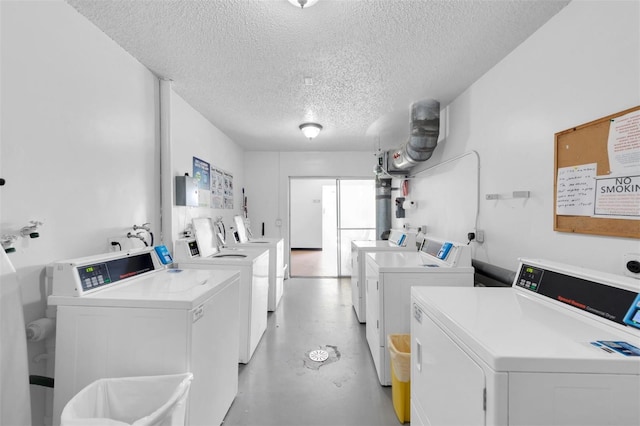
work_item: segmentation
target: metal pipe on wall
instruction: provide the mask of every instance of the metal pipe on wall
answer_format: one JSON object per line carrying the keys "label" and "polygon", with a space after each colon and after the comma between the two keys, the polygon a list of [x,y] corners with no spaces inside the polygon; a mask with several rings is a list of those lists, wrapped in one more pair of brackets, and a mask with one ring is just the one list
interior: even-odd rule
{"label": "metal pipe on wall", "polygon": [[173,250],[173,236],[172,232],[173,212],[173,199],[174,185],[172,159],[171,128],[171,103],[172,81],[165,79],[160,79],[159,110],[160,152],[160,225],[161,234],[159,239],[161,243]]}
{"label": "metal pipe on wall", "polygon": [[391,178],[382,178],[378,177],[376,180],[375,195],[376,193],[376,239],[387,239],[391,226]]}

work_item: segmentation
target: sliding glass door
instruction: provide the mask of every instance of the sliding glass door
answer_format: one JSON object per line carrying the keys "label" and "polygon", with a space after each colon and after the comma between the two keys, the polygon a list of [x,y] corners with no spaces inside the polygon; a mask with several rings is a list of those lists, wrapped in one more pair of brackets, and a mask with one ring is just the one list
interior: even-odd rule
{"label": "sliding glass door", "polygon": [[337,180],[338,217],[337,232],[339,258],[338,269],[338,276],[350,276],[352,272],[351,263],[351,240],[375,240],[375,179],[350,179],[342,178]]}
{"label": "sliding glass door", "polygon": [[375,179],[337,178],[291,178],[290,180],[290,256],[291,276],[303,276],[326,277],[347,276],[351,275],[351,240],[375,239]]}

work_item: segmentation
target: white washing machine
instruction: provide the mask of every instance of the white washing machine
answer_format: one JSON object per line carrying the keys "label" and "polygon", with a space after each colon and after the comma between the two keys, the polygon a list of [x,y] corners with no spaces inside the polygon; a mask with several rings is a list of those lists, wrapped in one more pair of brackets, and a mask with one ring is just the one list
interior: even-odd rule
{"label": "white washing machine", "polygon": [[239,288],[238,271],[188,270],[166,269],[153,248],[146,248],[63,261],[52,264],[48,271],[52,284],[52,294],[48,299],[49,305],[57,307],[54,404],[54,424],[59,424],[61,412],[69,400],[84,387],[101,378],[159,375],[192,372],[194,376],[188,400],[187,419],[189,424],[221,424],[236,395],[238,388],[237,340]]}
{"label": "white washing machine", "polygon": [[284,293],[284,280],[286,268],[284,261],[284,244],[282,238],[267,238],[263,237],[256,239],[251,236],[251,232],[246,228],[244,219],[237,214],[234,218],[234,225],[237,230],[230,239],[220,217],[215,225],[219,227],[218,231],[219,241],[231,248],[263,248],[269,250],[269,278],[268,311],[272,312],[276,310]]}
{"label": "white washing machine", "polygon": [[474,283],[473,276],[474,270],[471,264],[469,245],[429,238],[424,241],[420,252],[377,252],[366,255],[366,337],[380,383],[384,386],[391,385],[390,357],[387,344],[387,335],[392,334],[407,334],[410,329],[410,291],[412,286],[449,286],[472,287]]}
{"label": "white washing machine", "polygon": [[259,239],[250,239],[243,243],[233,243],[229,244],[229,248],[266,249],[269,251],[269,273],[268,306],[267,310],[271,312],[276,310],[280,302],[284,292],[284,281],[285,271],[283,247],[283,238],[261,238]]}
{"label": "white washing machine", "polygon": [[634,279],[541,260],[521,259],[512,288],[412,288],[411,407],[411,423],[418,425],[640,425],[640,283]]}
{"label": "white washing machine", "polygon": [[416,233],[396,230],[390,230],[389,240],[354,240],[351,244],[351,251],[352,273],[351,279],[352,301],[353,308],[360,323],[366,323],[366,286],[364,285],[366,281],[366,263],[365,259],[366,253],[388,251],[417,251],[416,242]]}
{"label": "white washing machine", "polygon": [[238,362],[245,364],[250,360],[267,327],[267,318],[269,263],[269,253],[267,249],[244,250],[226,250],[218,251],[216,246],[201,244],[203,239],[197,235],[202,235],[196,226],[196,238],[179,239],[175,241],[174,253],[175,261],[179,268],[193,268],[215,270],[235,270],[240,272],[240,300],[238,308],[240,313],[238,333],[239,333],[239,353]]}

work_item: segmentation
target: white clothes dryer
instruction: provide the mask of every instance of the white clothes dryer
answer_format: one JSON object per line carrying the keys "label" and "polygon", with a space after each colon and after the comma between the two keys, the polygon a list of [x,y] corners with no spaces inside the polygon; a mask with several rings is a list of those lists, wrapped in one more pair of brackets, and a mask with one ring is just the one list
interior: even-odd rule
{"label": "white clothes dryer", "polygon": [[59,424],[61,412],[69,400],[83,388],[98,379],[123,377],[173,374],[191,372],[194,376],[187,404],[187,420],[189,424],[220,424],[235,398],[238,388],[238,333],[239,273],[235,271],[191,270],[168,269],[162,264],[153,248],[112,253],[57,262],[47,268],[52,287],[52,294],[48,299],[48,305],[56,307],[57,326],[56,331],[55,376],[53,424]]}
{"label": "white clothes dryer", "polygon": [[220,251],[216,248],[209,248],[207,257],[201,255],[199,240],[193,238],[188,239],[179,239],[175,241],[174,254],[176,264],[180,268],[190,268],[214,270],[234,270],[240,272],[240,299],[238,308],[240,313],[238,330],[239,336],[239,353],[238,362],[245,364],[250,360],[267,327],[267,318],[269,262],[269,253],[267,249],[226,250]]}
{"label": "white clothes dryer", "polygon": [[351,243],[351,251],[352,273],[351,277],[352,305],[360,323],[366,323],[366,257],[366,253],[388,251],[417,251],[416,242],[416,233],[396,230],[390,230],[389,240],[353,240]]}
{"label": "white clothes dryer", "polygon": [[392,334],[407,334],[410,329],[410,291],[412,286],[451,286],[472,287],[474,270],[471,265],[469,245],[430,238],[424,241],[420,252],[378,252],[366,254],[366,307],[367,311],[366,336],[380,383],[388,387],[391,383],[390,357],[387,344],[387,335]]}
{"label": "white clothes dryer", "polygon": [[416,287],[412,288],[411,357],[411,423],[417,425],[639,425],[640,420],[640,284],[635,279],[541,260],[521,259],[517,274],[511,288],[434,288]]}

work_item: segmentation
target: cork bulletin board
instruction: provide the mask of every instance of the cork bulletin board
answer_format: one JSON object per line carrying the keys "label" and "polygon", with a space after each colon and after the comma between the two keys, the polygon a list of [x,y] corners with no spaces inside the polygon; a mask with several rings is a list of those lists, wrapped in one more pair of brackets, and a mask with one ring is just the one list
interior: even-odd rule
{"label": "cork bulletin board", "polygon": [[580,233],[633,238],[640,238],[640,105],[560,132],[555,134],[554,218],[554,231]]}

